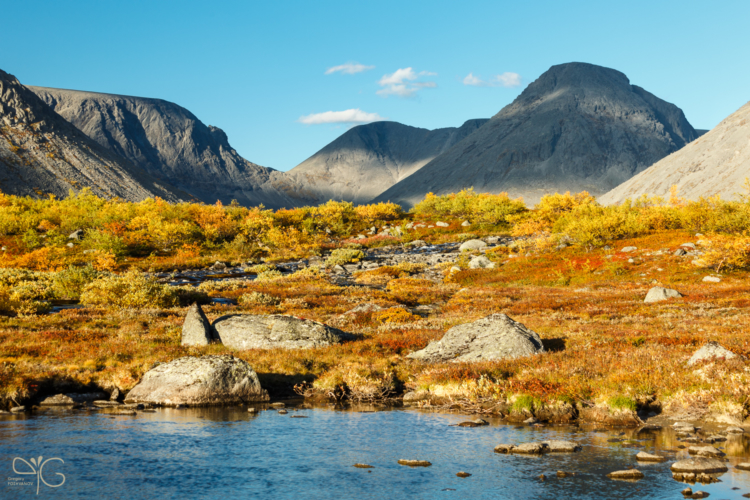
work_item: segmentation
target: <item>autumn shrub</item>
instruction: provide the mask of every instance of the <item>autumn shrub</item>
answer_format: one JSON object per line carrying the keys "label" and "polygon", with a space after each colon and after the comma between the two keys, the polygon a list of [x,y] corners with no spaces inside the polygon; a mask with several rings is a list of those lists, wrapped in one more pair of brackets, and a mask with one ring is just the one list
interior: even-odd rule
{"label": "autumn shrub", "polygon": [[627,203],[622,205],[604,207],[594,203],[580,205],[567,214],[561,217],[553,226],[552,231],[558,234],[564,234],[572,238],[574,242],[583,247],[600,247],[613,240],[635,236],[645,233],[649,229],[644,220],[639,216],[639,212]]}
{"label": "autumn shrub", "polygon": [[238,299],[238,303],[245,306],[250,305],[277,305],[281,303],[281,299],[264,293],[258,292],[251,292],[251,293],[242,295]]}
{"label": "autumn shrub", "polygon": [[420,316],[411,313],[405,309],[400,307],[394,307],[372,313],[372,321],[378,325],[412,323],[420,319]]}
{"label": "autumn shrub", "polygon": [[122,257],[128,253],[128,248],[123,239],[110,232],[99,229],[92,229],[87,232],[82,242],[82,247],[88,249],[111,253],[116,257]]}
{"label": "autumn shrub", "polygon": [[136,308],[169,308],[179,306],[179,296],[172,286],[159,284],[154,278],[134,270],[121,275],[114,275],[106,276],[90,283],[84,287],[80,297],[81,304],[97,306],[112,307],[121,309]]}
{"label": "autumn shrub", "polygon": [[750,236],[745,235],[739,236],[733,236],[716,234],[704,241],[705,253],[695,262],[700,266],[714,268],[717,272],[722,269],[750,269]]}
{"label": "autumn shrub", "polygon": [[75,300],[79,299],[84,287],[100,277],[101,273],[95,269],[93,265],[88,264],[84,266],[71,266],[67,269],[56,273],[53,278],[53,286],[56,296],[62,299]]}
{"label": "autumn shrub", "polygon": [[231,278],[233,279],[214,280],[204,281],[197,286],[198,290],[208,293],[232,291],[248,288],[252,284],[252,280],[237,278]]}
{"label": "autumn shrub", "polygon": [[283,277],[283,273],[280,271],[274,269],[274,270],[265,271],[257,274],[255,281],[258,282],[267,282],[276,280]]}
{"label": "autumn shrub", "polygon": [[211,297],[204,291],[188,285],[183,285],[181,286],[176,286],[172,287],[177,295],[180,306],[187,306],[194,303],[203,304],[207,304],[211,303]]}
{"label": "autumn shrub", "polygon": [[465,218],[476,224],[499,225],[506,224],[509,216],[528,210],[521,199],[511,200],[506,193],[494,194],[486,193],[478,194],[471,188],[459,192],[440,196],[428,193],[425,199],[415,205],[412,211],[417,216],[433,218],[440,217]]}
{"label": "autumn shrub", "polygon": [[637,407],[636,401],[633,398],[622,395],[616,395],[611,397],[607,401],[607,405],[611,408],[615,410],[623,410],[636,411]]}
{"label": "autumn shrub", "polygon": [[357,262],[364,258],[365,256],[361,250],[345,248],[340,248],[332,251],[326,262],[326,267],[333,267],[337,265],[342,265]]}
{"label": "autumn shrub", "polygon": [[391,297],[400,303],[411,306],[431,304],[440,300],[445,300],[452,294],[453,290],[450,285],[440,285],[427,279],[407,278],[399,278],[388,281],[387,288],[388,292]]}

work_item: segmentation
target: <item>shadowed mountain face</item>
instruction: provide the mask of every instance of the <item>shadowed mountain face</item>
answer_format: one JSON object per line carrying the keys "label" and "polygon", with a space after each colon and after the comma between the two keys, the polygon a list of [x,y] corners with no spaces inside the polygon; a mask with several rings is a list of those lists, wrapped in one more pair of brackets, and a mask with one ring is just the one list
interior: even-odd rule
{"label": "shadowed mountain face", "polygon": [[366,203],[396,183],[408,177],[424,165],[479,128],[488,119],[475,119],[468,121],[458,128],[446,128],[429,130],[386,121],[353,127],[305,161],[284,175],[273,177],[272,187],[283,193],[296,204],[321,204],[331,199]]}
{"label": "shadowed mountain face", "polygon": [[570,63],[552,67],[526,88],[519,97],[476,131],[408,177],[376,197],[375,201],[393,201],[409,207],[421,199],[426,192],[444,194],[471,187],[480,192],[508,192],[511,197],[522,196],[529,205],[536,203],[546,193],[587,190],[594,195],[603,194],[696,138],[696,133],[679,108],[658,98],[639,87],[630,84],[628,78],[618,71],[585,63]]}
{"label": "shadowed mountain face", "polygon": [[108,198],[116,196],[127,200],[136,201],[157,196],[169,201],[179,201],[191,197],[161,180],[157,180],[125,159],[94,142],[51,109],[13,76],[0,70],[0,191],[8,194],[36,196],[51,194],[61,197],[66,196],[70,190],[76,191],[89,186],[95,194]]}
{"label": "shadowed mountain face", "polygon": [[288,204],[273,191],[268,192],[258,188],[270,179],[275,170],[257,165],[244,159],[229,145],[226,134],[219,128],[205,125],[188,110],[164,100],[38,87],[28,87],[54,110],[103,147],[130,160],[154,176],[180,188],[206,203],[215,203],[218,199],[227,204],[235,199],[243,205],[256,205],[262,203],[269,207],[277,208]]}
{"label": "shadowed mountain face", "polygon": [[629,198],[639,197],[644,194],[649,195],[668,196],[672,185],[678,186],[680,196],[693,200],[718,194],[724,199],[738,199],[740,194],[745,194],[743,185],[746,178],[750,177],[750,101],[712,129],[687,146],[656,163],[652,166],[599,198],[601,204],[618,204]]}

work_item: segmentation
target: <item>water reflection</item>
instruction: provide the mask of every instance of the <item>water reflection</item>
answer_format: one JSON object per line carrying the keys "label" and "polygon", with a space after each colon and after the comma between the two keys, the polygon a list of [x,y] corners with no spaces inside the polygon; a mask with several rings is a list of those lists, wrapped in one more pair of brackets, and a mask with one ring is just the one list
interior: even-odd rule
{"label": "water reflection", "polygon": [[[673,480],[668,467],[676,460],[687,457],[687,445],[670,428],[658,431],[587,426],[511,426],[490,417],[488,427],[451,427],[471,416],[360,406],[343,408],[326,405],[313,407],[296,403],[287,405],[285,416],[267,405],[258,405],[259,414],[248,413],[246,407],[189,409],[166,408],[132,417],[85,410],[48,410],[32,416],[15,416],[0,419],[0,468],[4,479],[13,476],[11,464],[14,457],[59,457],[66,461],[59,471],[66,474],[66,484],[51,493],[60,498],[123,497],[134,498],[361,498],[365,499],[416,498],[657,498],[680,498],[685,484]],[[735,471],[733,466],[750,459],[750,444],[744,435],[727,435],[727,441],[713,443],[727,454],[731,472],[722,475],[720,483],[693,487],[710,493],[715,498],[736,498],[750,490],[750,472]],[[577,454],[550,454],[538,457],[495,454],[492,449],[501,442],[514,444],[553,439],[574,440],[584,447]],[[646,474],[644,479],[636,482],[611,481],[605,474],[634,465]],[[2,484],[2,498],[21,498],[30,494],[30,489]],[[637,463],[634,455],[640,451],[662,455],[669,459],[661,463]],[[401,459],[429,460],[433,465],[427,468],[408,468],[395,463]],[[353,468],[354,463],[369,463],[374,469]],[[455,477],[460,470],[473,474],[467,478]],[[557,478],[557,470],[575,474]]]}

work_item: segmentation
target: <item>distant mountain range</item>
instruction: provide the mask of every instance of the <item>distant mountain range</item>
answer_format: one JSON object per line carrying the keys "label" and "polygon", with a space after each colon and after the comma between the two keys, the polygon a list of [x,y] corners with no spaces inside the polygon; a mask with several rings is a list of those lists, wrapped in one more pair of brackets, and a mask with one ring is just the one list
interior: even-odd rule
{"label": "distant mountain range", "polygon": [[56,113],[13,76],[0,70],[0,191],[9,194],[35,196],[53,194],[64,198],[69,192],[88,187],[99,196],[138,200],[158,196],[169,201],[192,200],[190,195],[159,179],[153,177],[126,159],[92,140]]}
{"label": "distant mountain range", "polygon": [[[7,140],[0,139],[0,191],[38,196],[44,193],[66,194],[68,190],[89,186],[102,195],[135,200],[157,195],[169,200],[190,199],[213,203],[217,200],[277,208],[319,204],[331,199],[364,203],[390,200],[409,207],[431,192],[442,194],[473,187],[478,191],[506,192],[533,205],[545,193],[586,190],[599,197],[694,140],[704,132],[694,130],[680,109],[631,84],[624,73],[582,62],[554,66],[529,85],[515,101],[489,119],[471,119],[459,127],[428,130],[391,122],[379,122],[353,127],[288,173],[257,165],[241,157],[230,145],[222,129],[205,125],[187,109],[164,100],[38,87],[25,87],[8,74],[0,72],[0,132]],[[56,156],[49,150],[54,143],[65,154]],[[53,129],[31,133],[41,123]]]}
{"label": "distant mountain range", "polygon": [[716,127],[682,149],[668,156],[599,198],[601,204],[618,204],[629,198],[639,197],[644,194],[668,197],[672,186],[677,185],[679,196],[694,200],[718,194],[724,199],[737,199],[739,195],[748,195],[743,186],[750,173],[750,101],[725,119]]}
{"label": "distant mountain range", "polygon": [[537,203],[543,194],[566,191],[577,192],[585,190],[596,196],[603,194],[696,138],[697,134],[680,109],[631,84],[624,74],[615,70],[584,63],[570,63],[552,67],[524,90],[522,94],[476,131],[408,177],[383,192],[376,200],[389,200],[409,207],[420,200],[426,192],[444,194],[471,187],[480,192],[508,192],[511,197],[523,197],[527,204]]}
{"label": "distant mountain range", "polygon": [[354,127],[283,176],[276,175],[271,183],[274,189],[282,192],[296,204],[318,205],[331,199],[367,203],[390,187],[411,175],[426,164],[475,131],[489,120],[485,119],[474,119],[466,122],[459,128],[445,128],[430,130],[408,126],[395,122],[382,121]]}

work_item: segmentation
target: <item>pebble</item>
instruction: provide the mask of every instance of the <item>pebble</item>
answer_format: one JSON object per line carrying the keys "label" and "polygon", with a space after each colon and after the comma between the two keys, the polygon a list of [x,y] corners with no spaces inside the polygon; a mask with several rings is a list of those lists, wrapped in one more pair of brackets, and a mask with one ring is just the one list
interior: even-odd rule
{"label": "pebble", "polygon": [[456,476],[462,478],[466,478],[471,476],[472,474],[465,472],[461,471],[461,472],[456,473]]}
{"label": "pebble", "polygon": [[612,479],[640,479],[644,477],[644,474],[640,471],[636,469],[626,469],[628,470],[623,470],[611,472],[606,476]]}
{"label": "pebble", "polygon": [[371,465],[362,463],[355,463],[352,467],[366,469],[370,469],[375,468]]}
{"label": "pebble", "polygon": [[666,460],[666,458],[662,456],[648,453],[644,452],[639,452],[636,456],[636,461],[651,462],[661,462]]}
{"label": "pebble", "polygon": [[721,279],[717,277],[709,276],[705,276],[702,281],[704,282],[717,283],[721,281]]}
{"label": "pebble", "polygon": [[280,414],[288,414],[288,412],[289,411],[282,409],[277,412]]}

